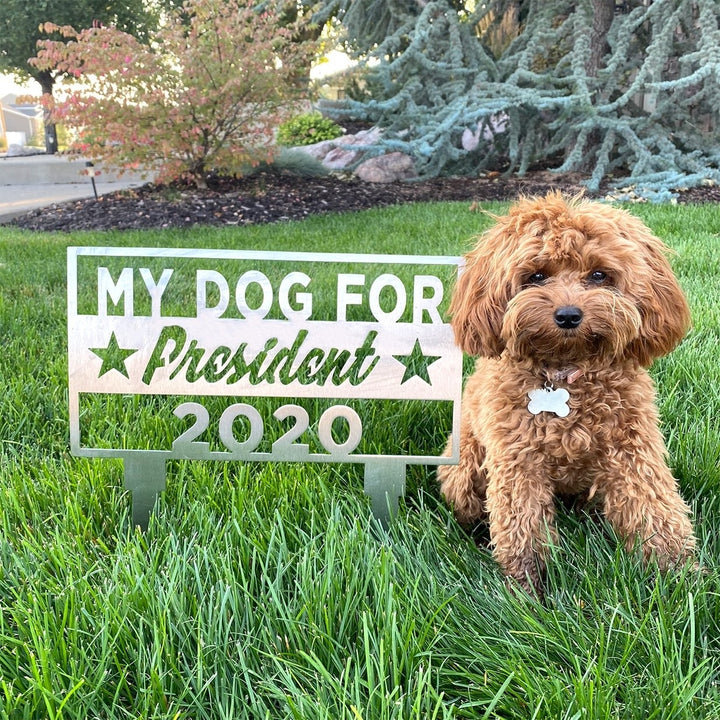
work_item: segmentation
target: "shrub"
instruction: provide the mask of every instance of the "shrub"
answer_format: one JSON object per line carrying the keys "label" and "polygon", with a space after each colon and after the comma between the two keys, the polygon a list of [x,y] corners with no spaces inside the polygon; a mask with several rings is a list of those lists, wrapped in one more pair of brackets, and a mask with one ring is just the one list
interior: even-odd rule
{"label": "shrub", "polygon": [[315,112],[302,114],[288,120],[279,126],[277,140],[279,144],[287,146],[302,146],[336,138],[343,134],[342,128],[332,120],[319,113]]}
{"label": "shrub", "polygon": [[303,90],[297,80],[297,68],[305,65],[316,44],[297,40],[303,20],[288,24],[269,6],[260,11],[253,0],[189,0],[172,14],[147,44],[114,28],[96,27],[81,31],[46,23],[44,30],[62,34],[64,41],[40,41],[38,55],[32,62],[37,68],[67,73],[74,79],[69,95],[52,109],[53,118],[78,132],[71,149],[116,167],[138,166],[156,172],[159,182],[168,182],[185,176],[201,187],[205,186],[208,171],[234,176],[262,161],[270,161],[275,153],[274,130],[294,110]]}

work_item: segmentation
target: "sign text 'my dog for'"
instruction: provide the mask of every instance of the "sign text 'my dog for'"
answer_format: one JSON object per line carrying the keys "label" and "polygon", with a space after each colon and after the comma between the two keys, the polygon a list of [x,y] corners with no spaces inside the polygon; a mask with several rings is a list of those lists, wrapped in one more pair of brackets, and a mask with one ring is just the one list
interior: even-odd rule
{"label": "sign text 'my dog for'", "polygon": [[458,266],[458,258],[216,250],[70,247],[68,251],[68,341],[71,448],[74,455],[123,458],[126,486],[133,492],[133,522],[145,526],[156,496],[165,486],[166,461],[175,459],[362,463],[365,467],[365,486],[378,516],[384,517],[404,491],[406,464],[457,463],[457,446],[448,458],[438,456],[448,433],[458,434],[463,357],[443,316]]}

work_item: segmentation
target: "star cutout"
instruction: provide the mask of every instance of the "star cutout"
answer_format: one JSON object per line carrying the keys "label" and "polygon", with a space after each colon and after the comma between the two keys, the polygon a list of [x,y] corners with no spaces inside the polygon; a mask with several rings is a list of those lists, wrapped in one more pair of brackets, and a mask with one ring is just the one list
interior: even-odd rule
{"label": "star cutout", "polygon": [[108,345],[104,348],[89,348],[89,350],[103,360],[102,365],[98,377],[101,377],[112,370],[116,370],[129,379],[126,363],[127,358],[138,351],[135,349],[124,349],[119,346],[115,333],[112,331]]}
{"label": "star cutout", "polygon": [[428,367],[442,356],[435,356],[425,355],[422,350],[418,339],[416,339],[411,354],[407,355],[393,355],[393,357],[405,366],[405,372],[401,382],[402,385],[413,377],[417,376],[429,385],[431,384],[428,371]]}

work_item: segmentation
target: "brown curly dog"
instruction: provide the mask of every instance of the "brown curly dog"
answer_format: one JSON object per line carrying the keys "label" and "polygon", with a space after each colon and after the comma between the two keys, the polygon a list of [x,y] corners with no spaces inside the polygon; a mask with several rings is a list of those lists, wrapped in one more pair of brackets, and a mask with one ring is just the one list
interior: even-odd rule
{"label": "brown curly dog", "polygon": [[663,568],[691,557],[695,541],[687,507],[665,462],[666,450],[658,425],[653,384],[645,368],[678,345],[689,326],[689,308],[665,256],[667,249],[638,218],[609,206],[552,192],[545,199],[522,199],[483,236],[468,255],[449,307],[457,343],[468,354],[480,356],[463,394],[459,465],[444,465],[439,471],[442,492],[465,527],[488,517],[494,555],[505,573],[526,589],[540,589],[548,544],[554,540],[554,496],[577,495],[598,499],[605,515],[630,550],[639,539],[645,560],[654,558]]}

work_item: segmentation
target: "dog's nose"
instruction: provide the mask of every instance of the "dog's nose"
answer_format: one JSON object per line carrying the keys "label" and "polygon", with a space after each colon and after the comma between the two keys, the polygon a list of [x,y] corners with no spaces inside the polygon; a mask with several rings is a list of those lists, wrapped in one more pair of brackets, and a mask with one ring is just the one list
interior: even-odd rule
{"label": "dog's nose", "polygon": [[562,329],[575,329],[582,323],[583,313],[581,309],[575,306],[564,306],[557,309],[554,314],[554,319],[558,327]]}

